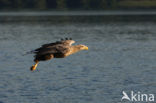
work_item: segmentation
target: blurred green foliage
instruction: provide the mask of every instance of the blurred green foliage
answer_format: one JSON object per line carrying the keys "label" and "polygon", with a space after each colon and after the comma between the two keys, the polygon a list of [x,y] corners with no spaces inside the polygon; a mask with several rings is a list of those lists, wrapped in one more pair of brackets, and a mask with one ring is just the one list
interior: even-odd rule
{"label": "blurred green foliage", "polygon": [[97,10],[112,9],[129,8],[156,8],[156,0],[0,0],[0,10]]}

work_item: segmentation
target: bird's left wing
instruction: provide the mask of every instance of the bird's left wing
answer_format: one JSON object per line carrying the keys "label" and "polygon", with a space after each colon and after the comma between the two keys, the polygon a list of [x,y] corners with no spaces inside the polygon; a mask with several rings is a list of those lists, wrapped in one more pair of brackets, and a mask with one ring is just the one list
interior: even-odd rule
{"label": "bird's left wing", "polygon": [[61,47],[65,47],[70,46],[74,43],[76,42],[70,38],[66,38],[64,39],[59,40],[61,41],[57,41],[53,43],[50,43],[42,45],[41,47],[36,49],[29,52],[27,52],[27,54],[32,53],[41,54],[41,52],[44,53],[49,52],[53,53],[58,52],[59,49],[61,49]]}

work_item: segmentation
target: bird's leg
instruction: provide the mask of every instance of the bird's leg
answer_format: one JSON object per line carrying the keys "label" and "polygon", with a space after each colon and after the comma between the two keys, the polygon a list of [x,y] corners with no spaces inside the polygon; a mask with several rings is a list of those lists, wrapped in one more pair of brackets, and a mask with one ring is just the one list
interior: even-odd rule
{"label": "bird's leg", "polygon": [[30,70],[33,71],[35,70],[39,62],[38,60],[35,60],[35,64],[32,66],[31,66]]}

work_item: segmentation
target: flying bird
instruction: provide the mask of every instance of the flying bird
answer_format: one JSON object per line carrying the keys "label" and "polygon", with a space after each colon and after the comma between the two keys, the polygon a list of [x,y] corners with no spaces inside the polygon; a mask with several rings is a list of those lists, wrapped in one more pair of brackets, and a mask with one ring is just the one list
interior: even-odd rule
{"label": "flying bird", "polygon": [[42,45],[41,47],[29,52],[29,53],[33,53],[35,54],[34,59],[35,64],[31,66],[30,70],[32,71],[36,70],[36,68],[38,64],[40,61],[44,61],[49,60],[55,58],[64,58],[70,55],[80,51],[83,50],[88,50],[88,47],[84,45],[71,45],[76,42],[73,40],[71,39],[73,38],[64,38],[66,39],[61,39],[61,40],[56,42]]}

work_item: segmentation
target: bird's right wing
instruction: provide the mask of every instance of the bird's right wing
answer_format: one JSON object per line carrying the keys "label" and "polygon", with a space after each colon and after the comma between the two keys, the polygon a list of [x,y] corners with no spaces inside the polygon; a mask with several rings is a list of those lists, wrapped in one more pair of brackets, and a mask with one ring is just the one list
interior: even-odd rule
{"label": "bird's right wing", "polygon": [[34,52],[39,51],[46,48],[51,48],[59,46],[57,45],[70,46],[74,43],[75,43],[75,41],[67,38],[65,40],[61,39],[61,41],[57,41],[53,43],[50,43],[42,45],[41,47],[34,50]]}
{"label": "bird's right wing", "polygon": [[69,46],[65,46],[61,44],[59,45],[52,46],[45,48],[43,48],[38,51],[34,52],[38,55],[51,54],[64,54],[68,52],[69,50]]}
{"label": "bird's right wing", "polygon": [[26,53],[27,54],[33,53],[37,54],[41,54],[52,53],[50,54],[59,53],[63,53],[67,51],[69,46],[70,46],[74,43],[76,42],[73,40],[72,41],[70,37],[69,39],[67,38],[63,39],[60,40],[62,41],[59,41],[52,43],[45,44],[41,46],[41,47]]}

